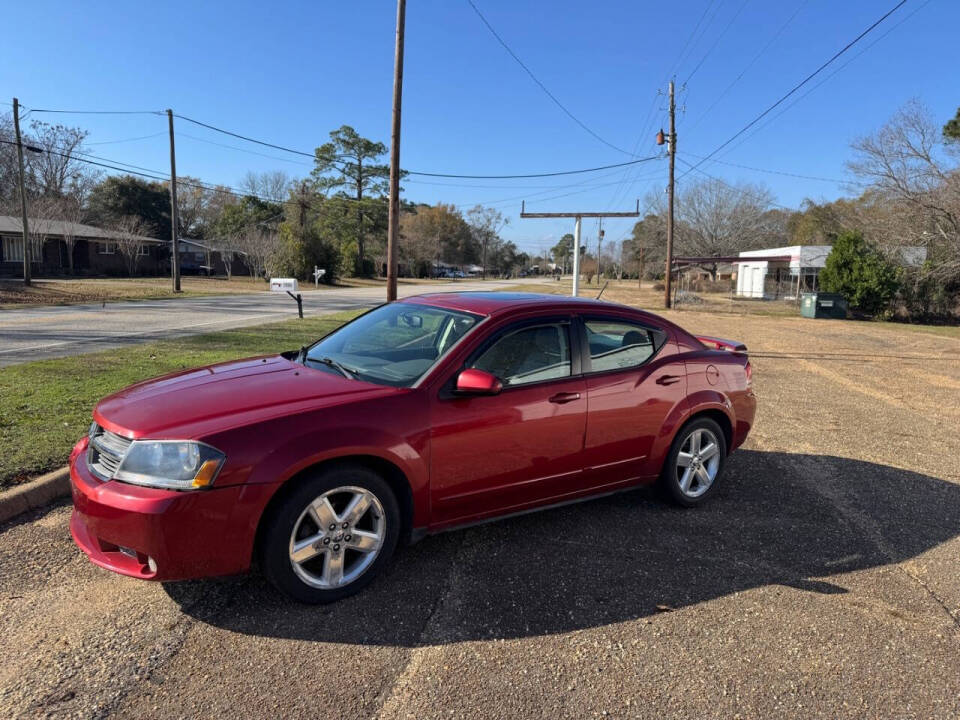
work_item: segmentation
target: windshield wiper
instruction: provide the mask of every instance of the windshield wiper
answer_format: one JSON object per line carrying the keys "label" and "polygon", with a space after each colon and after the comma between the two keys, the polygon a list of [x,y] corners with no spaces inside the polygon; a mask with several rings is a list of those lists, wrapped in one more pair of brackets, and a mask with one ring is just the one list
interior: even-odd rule
{"label": "windshield wiper", "polygon": [[361,374],[359,370],[347,367],[332,358],[326,356],[319,358],[311,358],[304,355],[304,361],[318,362],[338,370],[344,377],[351,379],[358,379]]}

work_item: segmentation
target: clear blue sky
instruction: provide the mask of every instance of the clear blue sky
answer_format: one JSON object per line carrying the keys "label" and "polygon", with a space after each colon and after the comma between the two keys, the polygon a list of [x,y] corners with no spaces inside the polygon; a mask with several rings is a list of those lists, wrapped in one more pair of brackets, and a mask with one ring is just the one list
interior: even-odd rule
{"label": "clear blue sky", "polygon": [[[18,98],[29,108],[149,110],[166,108],[241,133],[312,152],[340,124],[351,124],[363,135],[389,143],[395,6],[392,1],[235,3],[88,3],[33,1],[5,4],[2,48],[0,99]],[[474,0],[494,28],[564,105],[603,139],[642,156],[655,153],[654,132],[665,120],[665,100],[654,96],[673,70],[681,83],[707,55],[678,100],[686,109],[679,122],[678,156],[693,162],[710,152],[892,7],[896,0],[681,0],[661,2]],[[503,49],[464,0],[408,0],[402,151],[404,169],[469,174],[502,174],[556,171],[622,162],[630,158],[602,144],[565,116]],[[716,157],[730,163],[797,174],[843,179],[850,140],[880,126],[905,100],[920,97],[944,123],[960,104],[955,43],[960,16],[957,0],[912,0],[793,98],[797,98],[852,58],[856,59],[742,144],[734,143]],[[415,201],[494,204],[511,218],[505,235],[529,251],[550,247],[573,221],[519,220],[520,196],[536,211],[629,208],[650,190],[664,188],[667,162],[661,160],[622,171],[523,181],[408,179],[404,196]],[[178,123],[177,172],[235,186],[246,170],[284,169],[295,175],[308,173],[310,161]],[[94,154],[163,171],[169,167],[165,118],[150,116],[37,115],[88,128]],[[728,181],[746,180],[768,185],[782,205],[795,207],[806,197],[829,200],[845,192],[839,184],[764,173],[712,162],[703,169]],[[793,20],[705,117],[704,113],[793,15]],[[622,238],[633,221],[610,221],[607,240]],[[585,237],[593,237],[597,225],[585,221]],[[250,152],[218,147],[202,140],[233,146]]]}

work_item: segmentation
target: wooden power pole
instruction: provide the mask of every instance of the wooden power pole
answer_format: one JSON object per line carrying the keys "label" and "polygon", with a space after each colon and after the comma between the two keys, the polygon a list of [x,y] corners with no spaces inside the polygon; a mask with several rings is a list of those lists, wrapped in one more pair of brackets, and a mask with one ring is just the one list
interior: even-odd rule
{"label": "wooden power pole", "polygon": [[23,273],[25,286],[31,286],[31,250],[29,240],[29,233],[26,196],[25,191],[25,176],[23,156],[23,148],[19,120],[19,103],[17,98],[13,98],[13,112],[19,171],[19,188],[21,211],[23,246]]}
{"label": "wooden power pole", "polygon": [[674,83],[672,79],[669,84],[669,116],[670,126],[668,140],[669,168],[668,193],[667,238],[666,254],[664,307],[668,310],[671,306],[672,263],[673,255],[674,223],[675,160],[676,150],[675,113],[675,93]]}
{"label": "wooden power pole", "polygon": [[178,216],[177,187],[173,114],[171,109],[167,109],[169,132],[171,175],[170,184],[171,212],[171,237],[172,241],[171,262],[171,270],[173,293],[181,292],[179,257]]}
{"label": "wooden power pole", "polygon": [[573,258],[573,273],[572,296],[578,297],[579,286],[581,231],[582,218],[602,218],[606,217],[635,218],[640,216],[638,199],[636,209],[632,212],[532,212],[525,212],[525,203],[522,203],[521,218],[575,218],[575,224]]}
{"label": "wooden power pole", "polygon": [[387,302],[397,300],[397,246],[399,233],[400,211],[399,192],[402,91],[406,0],[398,0],[397,7],[394,79],[390,158],[387,254]]}

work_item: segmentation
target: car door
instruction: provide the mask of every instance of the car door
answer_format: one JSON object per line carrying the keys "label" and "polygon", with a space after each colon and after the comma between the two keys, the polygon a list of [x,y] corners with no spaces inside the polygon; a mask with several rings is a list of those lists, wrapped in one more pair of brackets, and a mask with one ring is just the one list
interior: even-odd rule
{"label": "car door", "polygon": [[441,392],[432,414],[431,447],[431,524],[435,526],[455,524],[546,503],[582,490],[583,444],[586,425],[586,386],[581,374],[573,326],[569,317],[530,320],[511,325],[497,332],[471,353],[463,367],[479,368],[496,375],[504,386],[497,396],[457,396],[450,391],[455,375]]}
{"label": "car door", "polygon": [[625,484],[657,472],[648,459],[653,445],[669,414],[686,397],[686,368],[677,353],[669,331],[655,325],[623,317],[597,315],[582,317],[580,328],[588,401],[587,424],[584,454],[586,481],[595,489]]}

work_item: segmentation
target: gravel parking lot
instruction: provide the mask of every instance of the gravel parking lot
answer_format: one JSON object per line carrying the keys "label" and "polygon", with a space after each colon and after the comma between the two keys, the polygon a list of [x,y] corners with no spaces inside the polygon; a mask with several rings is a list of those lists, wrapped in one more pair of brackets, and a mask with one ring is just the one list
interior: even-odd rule
{"label": "gravel parking lot", "polygon": [[342,718],[828,717],[957,718],[960,712],[960,338],[890,325],[686,312],[674,316],[691,330],[744,340],[751,349],[760,410],[748,445],[732,457],[721,488],[708,507],[678,511],[644,490],[433,537],[403,552],[390,570],[363,593],[331,607],[303,607],[279,599],[260,577],[159,585],[128,580],[92,566],[69,540],[67,503],[0,527],[0,717],[149,717]]}

